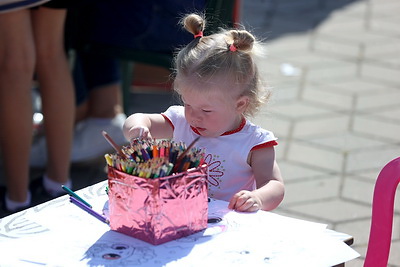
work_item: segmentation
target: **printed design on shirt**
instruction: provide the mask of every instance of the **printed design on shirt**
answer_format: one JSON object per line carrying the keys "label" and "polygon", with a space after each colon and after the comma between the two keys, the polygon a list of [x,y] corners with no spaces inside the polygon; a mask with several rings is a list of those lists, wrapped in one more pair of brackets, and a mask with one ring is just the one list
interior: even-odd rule
{"label": "printed design on shirt", "polygon": [[[223,165],[224,159],[223,161],[219,160],[219,156],[217,155],[207,154],[205,158],[205,162],[208,166],[209,181],[209,189],[211,186],[215,187],[220,188],[221,179],[224,174],[225,170],[224,166]],[[210,196],[212,197],[212,193]]]}

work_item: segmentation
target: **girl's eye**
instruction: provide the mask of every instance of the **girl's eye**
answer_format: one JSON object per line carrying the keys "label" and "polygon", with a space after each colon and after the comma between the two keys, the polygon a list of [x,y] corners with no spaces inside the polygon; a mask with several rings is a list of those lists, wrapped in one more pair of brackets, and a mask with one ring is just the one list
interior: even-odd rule
{"label": "girl's eye", "polygon": [[209,113],[213,111],[209,110],[203,110],[205,109],[201,110],[206,113]]}

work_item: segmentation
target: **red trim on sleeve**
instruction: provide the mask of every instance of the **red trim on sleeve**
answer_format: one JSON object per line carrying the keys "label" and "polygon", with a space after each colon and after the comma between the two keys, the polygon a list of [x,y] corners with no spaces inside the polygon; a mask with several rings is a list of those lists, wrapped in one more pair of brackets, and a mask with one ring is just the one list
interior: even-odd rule
{"label": "red trim on sleeve", "polygon": [[259,149],[268,147],[272,147],[278,145],[278,142],[276,140],[272,140],[274,141],[271,141],[264,143],[254,146],[251,150],[252,151]]}
{"label": "red trim on sleeve", "polygon": [[175,128],[172,122],[165,114],[161,113],[161,114],[171,126],[174,131],[174,129]]}

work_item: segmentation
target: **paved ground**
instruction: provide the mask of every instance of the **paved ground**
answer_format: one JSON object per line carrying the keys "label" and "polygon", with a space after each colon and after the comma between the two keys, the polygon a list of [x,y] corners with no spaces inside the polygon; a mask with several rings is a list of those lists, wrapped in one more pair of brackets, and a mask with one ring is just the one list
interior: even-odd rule
{"label": "paved ground", "polygon": [[[346,266],[362,266],[369,234],[372,195],[375,180],[381,167],[387,162],[400,155],[400,26],[400,2],[395,0],[357,1],[322,1],[302,0],[271,1],[253,0],[243,2],[242,22],[249,25],[267,41],[268,57],[261,61],[262,70],[274,91],[274,99],[257,118],[256,122],[273,131],[280,139],[280,144],[277,148],[278,158],[286,182],[287,192],[285,199],[277,212],[286,215],[326,223],[333,229],[351,234],[356,238],[353,247],[363,256],[346,264]],[[392,251],[400,251],[399,220],[400,206],[397,204]],[[400,266],[400,253],[390,258],[391,266]]]}
{"label": "paved ground", "polygon": [[[345,1],[341,0],[242,0],[242,24],[266,41],[267,57],[260,61],[262,74],[273,89],[274,97],[256,118],[255,122],[272,131],[279,137],[278,160],[285,179],[287,191],[285,199],[276,212],[285,215],[328,224],[329,228],[353,235],[355,239],[353,247],[363,256],[346,264],[346,266],[362,266],[369,234],[371,206],[374,183],[380,169],[390,160],[400,155],[400,26],[400,0]],[[92,162],[73,165],[71,176],[77,189],[104,179],[104,158]],[[173,100],[169,94],[133,94],[134,105],[129,113],[137,111],[163,111]],[[392,247],[392,251],[400,251],[399,229],[400,205],[397,204]],[[400,253],[394,253],[390,259],[390,266],[400,266]],[[33,178],[42,170],[32,170]]]}

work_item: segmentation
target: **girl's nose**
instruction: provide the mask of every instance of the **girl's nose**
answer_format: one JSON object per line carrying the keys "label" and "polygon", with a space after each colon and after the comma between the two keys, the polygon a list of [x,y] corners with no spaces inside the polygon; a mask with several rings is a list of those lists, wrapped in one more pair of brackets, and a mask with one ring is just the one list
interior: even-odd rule
{"label": "girl's nose", "polygon": [[196,123],[197,123],[201,122],[202,118],[200,113],[199,115],[199,112],[192,112],[192,121]]}
{"label": "girl's nose", "polygon": [[194,109],[190,107],[191,108],[187,108],[186,111],[187,115],[190,117],[190,121],[194,121],[197,120],[198,115],[197,114],[195,110]]}

